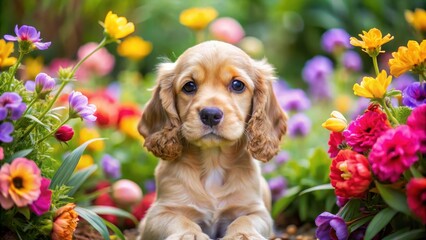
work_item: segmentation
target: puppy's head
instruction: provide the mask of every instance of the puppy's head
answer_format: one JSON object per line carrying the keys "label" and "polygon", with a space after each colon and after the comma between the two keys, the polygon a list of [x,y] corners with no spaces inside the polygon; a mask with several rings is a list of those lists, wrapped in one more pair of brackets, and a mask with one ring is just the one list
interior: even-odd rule
{"label": "puppy's head", "polygon": [[159,65],[157,84],[154,91],[154,95],[145,108],[139,127],[139,131],[145,138],[145,146],[157,156],[165,160],[173,160],[180,156],[182,149],[182,142],[186,141],[202,148],[207,148],[231,145],[244,138],[248,139],[248,149],[255,158],[266,162],[275,155],[279,148],[280,140],[286,129],[286,118],[277,102],[273,92],[271,82],[274,78],[272,67],[264,61],[254,61],[240,49],[232,45],[216,41],[208,41],[195,46],[184,52],[175,63],[164,63]]}

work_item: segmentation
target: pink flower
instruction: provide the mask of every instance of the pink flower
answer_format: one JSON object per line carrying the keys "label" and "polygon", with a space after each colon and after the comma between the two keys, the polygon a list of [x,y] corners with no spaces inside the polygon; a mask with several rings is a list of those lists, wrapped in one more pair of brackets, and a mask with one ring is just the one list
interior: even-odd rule
{"label": "pink flower", "polygon": [[43,177],[41,181],[40,191],[41,191],[39,198],[31,204],[29,206],[30,210],[39,216],[44,214],[45,213],[50,210],[52,192],[49,188],[49,187],[51,180]]}
{"label": "pink flower", "polygon": [[337,155],[332,161],[330,168],[330,178],[332,186],[335,188],[335,192],[336,196],[346,198],[359,198],[363,197],[367,191],[372,180],[372,176],[369,168],[369,164],[367,158],[363,155],[358,153],[351,150],[341,150]]}
{"label": "pink flower", "polygon": [[139,202],[142,198],[142,193],[141,189],[137,184],[132,181],[126,179],[122,179],[115,182],[112,186],[112,195],[115,201],[120,205],[128,206],[129,205],[133,205]]}
{"label": "pink flower", "polygon": [[406,125],[400,125],[394,129],[390,129],[377,139],[377,141],[374,145],[369,155],[369,159],[373,172],[380,181],[385,181],[396,182],[402,173],[409,168],[412,164],[418,160],[417,152],[420,146],[418,138],[414,132]]}
{"label": "pink flower", "polygon": [[407,202],[409,207],[415,215],[419,217],[422,220],[423,224],[426,224],[426,178],[414,178],[410,180],[410,181],[407,185]]}
{"label": "pink flower", "polygon": [[415,131],[419,139],[420,145],[420,152],[425,153],[426,153],[426,104],[422,104],[414,109],[413,110],[411,114],[408,118],[407,121],[407,125],[414,131]]}
{"label": "pink flower", "polygon": [[332,158],[336,157],[336,156],[340,150],[341,150],[345,147],[346,143],[342,133],[340,132],[335,132],[331,131],[330,134],[329,140],[328,142],[329,148],[328,152],[330,157]]}
{"label": "pink flower", "polygon": [[227,17],[223,17],[216,20],[212,23],[210,27],[210,31],[214,38],[218,40],[224,41],[232,44],[236,44],[237,43],[244,37],[245,33],[243,28],[242,27],[235,19]]}
{"label": "pink flower", "polygon": [[0,205],[5,209],[9,209],[15,204],[20,208],[32,203],[39,198],[40,194],[41,179],[42,179],[40,170],[37,166],[34,161],[23,158],[17,158],[10,164],[8,163],[4,164],[0,170]]}
{"label": "pink flower", "polygon": [[373,146],[377,139],[382,133],[391,128],[390,124],[385,113],[380,110],[374,105],[369,107],[369,109],[364,114],[360,116],[354,121],[349,124],[348,129],[343,132],[345,138],[348,145],[351,146],[354,151],[361,153],[367,152]]}
{"label": "pink flower", "polygon": [[0,160],[3,160],[4,158],[4,150],[1,146],[0,148]]}
{"label": "pink flower", "polygon": [[72,127],[68,125],[64,124],[66,125],[61,126],[54,134],[56,139],[63,142],[67,142],[67,141],[71,140],[74,135],[74,131]]}
{"label": "pink flower", "polygon": [[[113,68],[115,63],[115,59],[113,55],[108,52],[104,47],[91,56],[82,64],[77,72],[77,75],[79,78],[86,79],[90,77],[90,75],[94,74],[100,76],[104,76],[111,72]],[[79,60],[83,58],[93,51],[97,47],[96,43],[91,42],[84,45],[80,47],[77,54]]]}

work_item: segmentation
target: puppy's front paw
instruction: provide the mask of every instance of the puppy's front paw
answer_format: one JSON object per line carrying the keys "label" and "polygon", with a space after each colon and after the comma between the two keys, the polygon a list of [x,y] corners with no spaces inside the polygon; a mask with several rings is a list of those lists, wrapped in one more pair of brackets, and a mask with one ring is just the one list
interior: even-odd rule
{"label": "puppy's front paw", "polygon": [[268,239],[264,237],[257,233],[236,233],[238,234],[228,235],[230,236],[226,235],[223,239],[222,237],[222,240],[266,240]]}
{"label": "puppy's front paw", "polygon": [[209,236],[206,235],[206,234],[199,232],[201,233],[195,232],[186,232],[184,233],[177,233],[169,236],[166,240],[210,240]]}

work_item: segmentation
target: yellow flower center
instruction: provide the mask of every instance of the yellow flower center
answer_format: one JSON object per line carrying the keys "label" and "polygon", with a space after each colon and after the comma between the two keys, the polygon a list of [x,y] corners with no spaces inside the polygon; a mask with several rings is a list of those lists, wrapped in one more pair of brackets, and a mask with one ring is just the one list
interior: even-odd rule
{"label": "yellow flower center", "polygon": [[352,176],[352,175],[348,170],[347,162],[345,161],[344,161],[340,163],[338,167],[339,170],[342,171],[341,177],[345,180],[349,180]]}

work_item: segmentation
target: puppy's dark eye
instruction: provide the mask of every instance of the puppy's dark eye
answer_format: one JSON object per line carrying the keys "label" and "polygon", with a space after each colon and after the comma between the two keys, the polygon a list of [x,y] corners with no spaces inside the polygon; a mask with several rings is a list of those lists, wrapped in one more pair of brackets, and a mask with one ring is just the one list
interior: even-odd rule
{"label": "puppy's dark eye", "polygon": [[231,91],[238,93],[242,93],[245,89],[245,85],[242,81],[234,79],[231,82],[230,87]]}
{"label": "puppy's dark eye", "polygon": [[197,88],[197,86],[194,81],[190,81],[188,82],[182,87],[182,91],[187,94],[192,94],[196,92]]}

